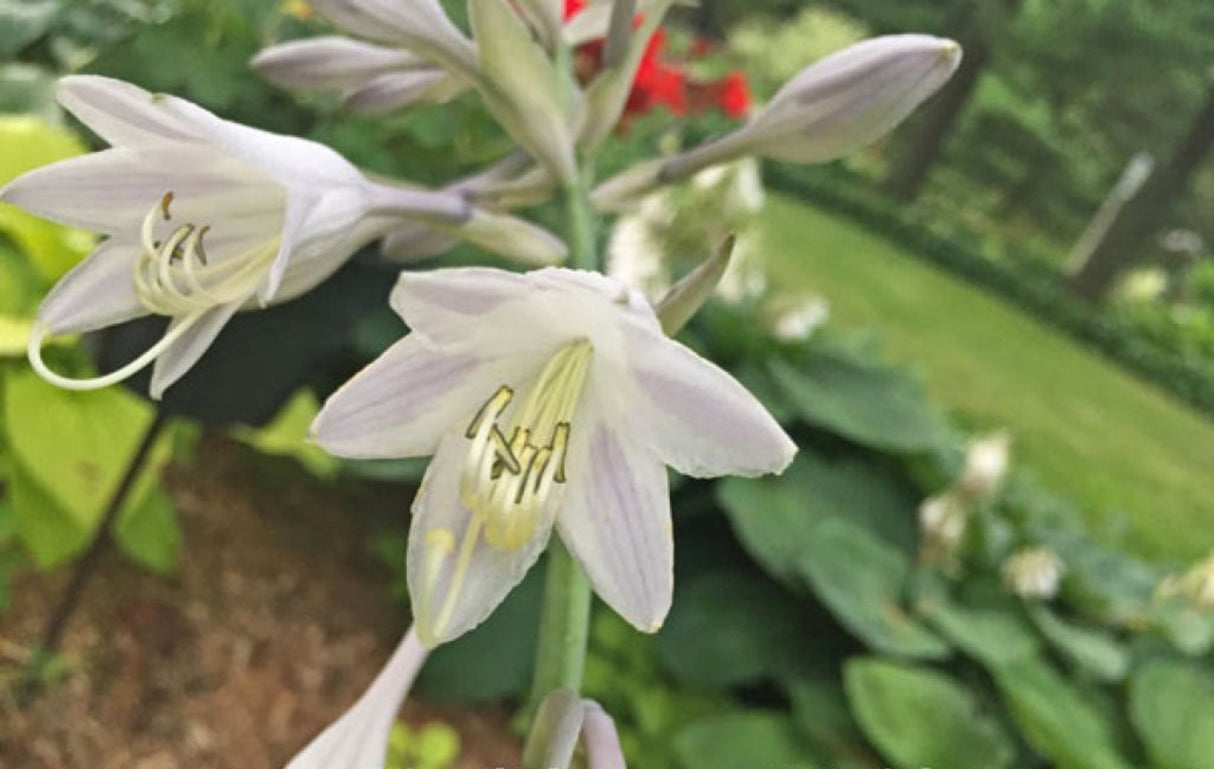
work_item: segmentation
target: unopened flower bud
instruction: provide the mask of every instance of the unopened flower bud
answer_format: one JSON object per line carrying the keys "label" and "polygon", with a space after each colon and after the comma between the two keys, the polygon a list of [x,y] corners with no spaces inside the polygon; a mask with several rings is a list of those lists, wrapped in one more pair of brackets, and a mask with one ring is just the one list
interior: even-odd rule
{"label": "unopened flower bud", "polygon": [[1169,577],[1161,584],[1159,592],[1164,597],[1181,597],[1191,602],[1194,607],[1203,610],[1214,611],[1214,553],[1192,567],[1182,575]]}
{"label": "unopened flower bud", "polygon": [[770,319],[771,333],[779,340],[792,342],[807,339],[829,318],[829,304],[821,297],[808,297],[780,306]]}
{"label": "unopened flower bud", "polygon": [[965,468],[958,485],[969,497],[980,501],[992,499],[999,489],[1008,471],[1009,459],[1010,437],[1007,432],[1002,430],[969,442],[966,451]]}
{"label": "unopened flower bud", "polygon": [[1006,560],[1002,569],[1002,575],[1005,585],[1014,593],[1022,598],[1047,600],[1055,597],[1066,569],[1063,561],[1053,549],[1046,546],[1036,546],[1019,550]]}
{"label": "unopened flower bud", "polygon": [[624,172],[627,176],[609,180],[596,191],[596,204],[610,211],[621,205],[623,193],[644,194],[660,185],[691,176],[702,169],[751,154],[794,163],[825,163],[866,146],[888,133],[949,79],[960,63],[961,49],[955,41],[924,35],[892,35],[863,41],[816,62],[789,81],[748,124],[725,136],[664,161],[655,169],[647,164]]}
{"label": "unopened flower bud", "polygon": [[526,25],[506,0],[471,0],[468,5],[470,21],[479,57],[479,73],[477,84],[486,107],[510,135],[560,181],[567,182],[576,176],[572,132],[572,105],[565,102],[565,82],[542,47],[537,45]]}
{"label": "unopened flower bud", "polygon": [[947,492],[926,499],[919,507],[919,518],[926,551],[952,555],[957,550],[964,536],[968,522],[968,511],[962,501],[954,493]]}

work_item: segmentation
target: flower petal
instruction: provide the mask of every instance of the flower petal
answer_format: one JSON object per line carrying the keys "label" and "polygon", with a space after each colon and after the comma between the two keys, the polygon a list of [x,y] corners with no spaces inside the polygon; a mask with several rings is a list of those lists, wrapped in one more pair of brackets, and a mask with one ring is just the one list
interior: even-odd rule
{"label": "flower petal", "polygon": [[207,310],[199,319],[190,320],[190,316],[175,318],[170,325],[170,329],[182,323],[191,322],[191,327],[156,359],[149,389],[150,398],[159,400],[167,388],[179,379],[192,368],[206,351],[227,322],[239,308],[241,302],[233,302]]}
{"label": "flower petal", "polygon": [[713,477],[728,474],[750,476],[781,472],[792,460],[797,447],[761,403],[728,373],[675,341],[643,328],[629,327],[626,337],[627,352],[638,397],[629,407],[629,423],[645,445],[682,474],[698,477]]}
{"label": "flower petal", "polygon": [[499,383],[491,369],[491,362],[470,354],[445,352],[422,334],[410,333],[330,396],[312,426],[312,434],[321,446],[334,455],[353,458],[393,458],[427,456],[435,452],[443,436],[461,420],[470,417],[493,392]]}
{"label": "flower petal", "polygon": [[382,766],[385,762],[391,730],[398,712],[428,653],[411,628],[402,640],[386,665],[356,703],[340,718],[328,727],[289,763],[286,769],[354,769]]}
{"label": "flower petal", "polygon": [[[604,421],[589,425],[575,424],[573,430],[586,429],[581,438],[573,438],[582,445],[573,461],[565,505],[557,520],[558,533],[586,573],[600,597],[641,632],[657,632],[670,608],[673,588],[673,539],[667,477],[662,461],[647,448],[628,443]],[[585,398],[593,398],[596,393],[587,391]]]}
{"label": "flower petal", "polygon": [[407,562],[409,590],[420,639],[430,647],[456,638],[482,622],[520,581],[545,548],[551,529],[551,520],[541,520],[539,527],[522,547],[512,551],[488,546],[460,497],[460,480],[467,442],[458,429],[445,437],[429,467],[414,503]]}
{"label": "flower petal", "polygon": [[584,713],[581,739],[586,755],[588,769],[627,769],[618,733],[613,720],[597,702],[590,700],[583,700]]}
{"label": "flower petal", "polygon": [[246,206],[250,212],[261,212],[281,199],[274,184],[245,165],[201,145],[163,146],[137,150],[125,148],[112,149],[54,163],[28,172],[0,190],[2,200],[58,222],[107,234],[137,235],[144,216],[159,203],[166,192],[174,192],[173,217],[183,221],[214,222],[216,213]]}
{"label": "flower petal", "polygon": [[162,106],[162,98],[143,89],[125,82],[100,76],[77,75],[60,78],[57,88],[58,101],[99,136],[113,146],[134,146],[160,141],[198,142],[201,138],[189,123],[165,111]]}
{"label": "flower petal", "polygon": [[404,3],[397,0],[313,0],[313,5],[319,13],[341,28],[372,40],[400,44],[455,71],[470,74],[475,71],[475,51],[472,44],[452,22],[438,0],[410,0]]}
{"label": "flower petal", "polygon": [[132,271],[141,247],[130,242],[111,239],[102,243],[96,250],[59,280],[40,305],[37,317],[55,334],[76,333],[88,331],[123,322],[148,313],[135,294]]}
{"label": "flower petal", "polygon": [[360,85],[381,74],[425,66],[425,62],[407,51],[370,44],[339,36],[322,36],[314,38],[288,42],[262,50],[252,60],[251,67],[265,79],[277,85],[292,88],[319,89],[343,89]]}
{"label": "flower petal", "polygon": [[422,332],[437,342],[456,342],[478,325],[481,318],[529,290],[530,284],[527,278],[515,273],[487,268],[455,268],[424,272],[402,272],[390,298],[391,305],[412,329]]}
{"label": "flower petal", "polygon": [[447,101],[467,88],[466,82],[440,69],[421,69],[412,71],[390,72],[353,85],[343,94],[342,106],[353,113],[363,115],[380,115],[420,103],[435,102],[439,103]]}

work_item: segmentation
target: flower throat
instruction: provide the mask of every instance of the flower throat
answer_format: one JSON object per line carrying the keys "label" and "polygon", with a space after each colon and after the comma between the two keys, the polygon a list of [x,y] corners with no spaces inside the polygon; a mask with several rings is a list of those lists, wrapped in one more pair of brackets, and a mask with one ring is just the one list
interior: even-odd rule
{"label": "flower throat", "polygon": [[546,515],[550,515],[556,484],[565,484],[565,465],[572,422],[594,349],[585,339],[562,348],[551,358],[522,401],[508,416],[506,411],[515,398],[515,391],[507,385],[501,386],[479,409],[463,435],[470,443],[462,471],[460,487],[461,500],[484,529],[485,539],[492,547],[514,551],[528,542]]}

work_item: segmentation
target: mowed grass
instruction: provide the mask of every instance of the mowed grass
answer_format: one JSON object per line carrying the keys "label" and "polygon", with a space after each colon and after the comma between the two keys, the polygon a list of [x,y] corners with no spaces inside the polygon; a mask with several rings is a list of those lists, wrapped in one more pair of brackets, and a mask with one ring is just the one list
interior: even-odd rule
{"label": "mowed grass", "polygon": [[968,425],[986,428],[1007,426],[1015,437],[1014,460],[1084,510],[1098,537],[1117,538],[1117,521],[1125,521],[1125,543],[1144,555],[1188,559],[1207,553],[1214,542],[1214,423],[1061,334],[998,299],[932,267],[849,221],[787,198],[772,196],[763,215],[765,242],[774,272],[829,299],[834,327],[843,331],[876,328],[891,359],[914,364],[922,373],[934,399]]}

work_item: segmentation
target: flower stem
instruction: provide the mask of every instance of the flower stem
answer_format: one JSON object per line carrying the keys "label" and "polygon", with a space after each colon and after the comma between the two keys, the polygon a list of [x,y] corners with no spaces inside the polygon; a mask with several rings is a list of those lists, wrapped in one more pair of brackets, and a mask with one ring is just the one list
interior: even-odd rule
{"label": "flower stem", "polygon": [[540,625],[539,641],[531,697],[533,710],[551,691],[562,688],[580,692],[586,654],[591,598],[591,590],[587,579],[562,543],[554,538],[548,549],[548,562]]}
{"label": "flower stem", "polygon": [[570,266],[576,269],[591,270],[599,270],[601,266],[596,241],[596,223],[585,183],[579,179],[567,185],[562,195],[565,206],[567,233],[567,241],[570,251]]}
{"label": "flower stem", "polygon": [[153,446],[167,423],[167,412],[158,409],[130,460],[118,485],[108,502],[89,547],[79,560],[59,603],[52,612],[45,628],[42,640],[31,663],[16,688],[16,696],[19,702],[23,702],[36,692],[47,664],[56,652],[73,614],[110,541],[111,528],[116,521],[149,457]]}

